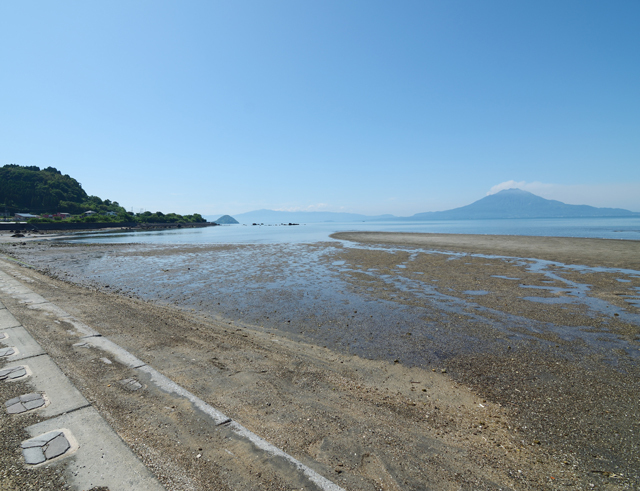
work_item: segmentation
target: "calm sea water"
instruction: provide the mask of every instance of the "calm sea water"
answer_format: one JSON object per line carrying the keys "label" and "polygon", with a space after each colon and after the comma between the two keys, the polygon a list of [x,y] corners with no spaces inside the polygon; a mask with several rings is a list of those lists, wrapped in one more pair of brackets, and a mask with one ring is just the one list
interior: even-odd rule
{"label": "calm sea water", "polygon": [[235,225],[190,229],[153,231],[80,233],[73,236],[73,240],[85,243],[177,243],[186,244],[221,243],[311,243],[330,240],[329,236],[334,232],[349,231],[419,232],[426,233],[478,234],[579,237],[633,240],[640,240],[640,218],[551,218],[547,219],[509,219],[400,222],[392,221],[384,222],[316,223],[295,226],[275,225],[252,226],[248,225]]}

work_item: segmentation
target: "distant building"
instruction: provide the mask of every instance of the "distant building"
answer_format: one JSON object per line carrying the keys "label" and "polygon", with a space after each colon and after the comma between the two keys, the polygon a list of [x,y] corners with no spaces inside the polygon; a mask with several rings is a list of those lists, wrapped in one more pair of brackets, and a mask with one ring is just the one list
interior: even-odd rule
{"label": "distant building", "polygon": [[63,218],[61,219],[70,218],[71,216],[71,214],[67,213],[57,213],[52,216],[54,217]]}
{"label": "distant building", "polygon": [[35,215],[27,213],[16,213],[14,216],[15,219],[22,220],[27,220],[33,218],[41,218],[37,215]]}
{"label": "distant building", "polygon": [[91,211],[88,211],[84,212],[84,215],[90,216],[96,214],[96,213],[97,212],[89,210]]}
{"label": "distant building", "polygon": [[113,211],[109,211],[109,212],[104,213],[109,216],[116,216],[117,214],[117,213]]}

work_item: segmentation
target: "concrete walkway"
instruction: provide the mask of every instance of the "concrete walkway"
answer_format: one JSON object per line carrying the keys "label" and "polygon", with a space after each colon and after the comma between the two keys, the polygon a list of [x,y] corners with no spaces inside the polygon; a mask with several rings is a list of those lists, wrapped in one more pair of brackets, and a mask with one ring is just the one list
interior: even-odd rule
{"label": "concrete walkway", "polygon": [[[29,333],[4,306],[0,304],[0,346],[8,349],[4,357],[9,362],[2,370],[15,370],[6,377],[17,376],[16,369],[25,371],[21,378],[28,380],[35,393],[44,395],[47,404],[33,409],[49,419],[26,429],[32,437],[21,445],[27,465],[51,465],[73,456],[66,466],[67,482],[77,489],[87,489],[97,486],[105,486],[112,490],[151,490],[162,489],[161,485],[98,413],[74,387]],[[8,267],[12,275],[0,270],[0,292],[18,302],[47,316],[54,322],[62,321],[75,329],[66,331],[69,337],[77,339],[74,348],[88,347],[101,350],[105,356],[102,360],[106,363],[115,360],[138,373],[138,378],[164,392],[188,401],[209,418],[210,422],[224,432],[231,432],[238,439],[253,447],[255,452],[264,455],[258,460],[278,462],[277,467],[288,467],[287,473],[296,475],[296,481],[304,484],[304,489],[338,491],[343,489],[299,461],[242,426],[99,333],[31,290],[15,277],[21,278],[19,268]],[[129,390],[136,390],[141,386],[134,378],[121,381]],[[8,378],[0,383],[11,383]]]}
{"label": "concrete walkway", "polygon": [[[33,392],[20,397],[18,401],[2,401],[13,418],[27,411],[37,411],[46,420],[25,429],[32,438],[21,443],[21,450],[27,466],[52,465],[64,461],[67,482],[72,488],[82,490],[100,486],[108,487],[111,491],[132,489],[148,491],[163,490],[162,486],[68,379],[34,339],[6,308],[4,304],[0,303],[0,343],[11,350],[3,358],[8,362],[0,372],[23,368],[24,375],[18,378],[4,380],[0,383],[9,383],[13,380],[25,380],[32,388]],[[31,301],[35,299],[35,293],[26,293],[4,273],[0,273],[0,286],[8,286],[23,299]]]}

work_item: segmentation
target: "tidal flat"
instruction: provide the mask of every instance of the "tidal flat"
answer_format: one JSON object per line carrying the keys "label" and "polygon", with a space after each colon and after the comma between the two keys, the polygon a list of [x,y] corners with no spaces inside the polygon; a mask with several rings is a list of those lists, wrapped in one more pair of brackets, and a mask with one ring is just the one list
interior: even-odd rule
{"label": "tidal flat", "polygon": [[[141,350],[158,370],[166,370],[262,435],[301,458],[316,462],[346,489],[520,489],[557,487],[629,489],[640,487],[640,418],[637,401],[640,389],[640,242],[591,239],[357,232],[335,234],[330,241],[307,244],[174,245],[112,244],[95,245],[46,242],[6,243],[1,247],[11,266],[22,264],[29,279],[91,325],[134,351]],[[248,391],[248,386],[260,388],[262,396]]]}

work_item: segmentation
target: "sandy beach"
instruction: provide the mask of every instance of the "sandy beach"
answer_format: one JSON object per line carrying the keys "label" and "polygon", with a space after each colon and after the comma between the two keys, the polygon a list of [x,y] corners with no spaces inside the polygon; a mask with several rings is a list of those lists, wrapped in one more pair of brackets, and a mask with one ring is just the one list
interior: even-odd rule
{"label": "sandy beach", "polygon": [[[640,485],[640,420],[637,407],[640,379],[640,310],[634,300],[640,290],[640,243],[632,241],[501,236],[369,233],[336,233],[333,242],[296,246],[225,246],[72,245],[3,238],[0,268],[264,438],[346,489],[637,489]],[[232,457],[220,447],[221,431],[204,426],[197,409],[172,402],[167,394],[150,391],[129,393],[114,382],[127,376],[127,367],[97,363],[100,354],[59,341],[65,326],[51,323],[43,314],[3,295],[1,300],[30,331],[73,382],[168,489],[293,489],[292,478],[280,469],[257,465],[250,448],[237,446]]]}

